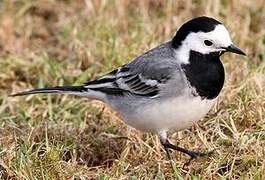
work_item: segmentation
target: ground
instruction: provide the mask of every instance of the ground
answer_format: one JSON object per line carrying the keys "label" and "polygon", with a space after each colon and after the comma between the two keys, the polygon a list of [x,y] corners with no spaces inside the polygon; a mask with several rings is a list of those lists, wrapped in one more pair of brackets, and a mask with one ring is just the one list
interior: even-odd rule
{"label": "ground", "polygon": [[[265,0],[242,0],[208,1],[204,0],[188,1],[184,0],[150,1],[133,0],[129,1],[98,0],[1,0],[0,5],[0,179],[170,179],[265,179],[265,48]],[[147,50],[163,42],[170,40],[179,26],[189,19],[200,15],[205,15],[217,18],[228,28],[235,44],[247,52],[248,56],[226,55],[222,57],[226,72],[225,86],[216,105],[206,117],[189,129],[171,134],[171,139],[174,143],[191,150],[202,151],[216,150],[211,157],[197,159],[188,166],[182,168],[188,157],[176,152],[172,153],[175,163],[168,161],[157,136],[153,134],[140,132],[124,124],[113,111],[104,104],[97,101],[66,95],[40,95],[24,97],[8,97],[9,94],[26,89],[61,85],[80,84],[104,74],[121,65],[130,61]]]}

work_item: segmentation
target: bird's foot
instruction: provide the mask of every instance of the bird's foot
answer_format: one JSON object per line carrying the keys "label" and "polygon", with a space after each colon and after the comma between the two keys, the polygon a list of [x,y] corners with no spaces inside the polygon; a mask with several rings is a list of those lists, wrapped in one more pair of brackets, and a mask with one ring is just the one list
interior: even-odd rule
{"label": "bird's foot", "polygon": [[162,144],[167,154],[168,159],[170,160],[172,159],[170,155],[169,149],[170,149],[174,150],[179,151],[190,156],[190,159],[185,163],[183,167],[188,166],[191,162],[193,160],[199,157],[206,157],[212,155],[214,151],[206,152],[207,153],[196,152],[184,149],[184,148],[176,146],[177,145],[171,144],[167,139],[164,143],[163,141]]}

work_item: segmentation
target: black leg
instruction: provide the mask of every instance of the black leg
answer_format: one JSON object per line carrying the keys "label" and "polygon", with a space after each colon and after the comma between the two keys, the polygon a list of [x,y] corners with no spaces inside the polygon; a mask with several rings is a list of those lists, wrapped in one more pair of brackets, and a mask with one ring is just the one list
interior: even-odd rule
{"label": "black leg", "polygon": [[161,141],[161,143],[163,146],[166,152],[169,159],[171,160],[171,155],[170,157],[169,149],[173,149],[174,150],[179,151],[186,154],[190,156],[190,157],[189,161],[184,164],[184,166],[189,165],[192,160],[197,158],[198,157],[208,156],[212,154],[214,152],[212,151],[206,153],[196,152],[184,149],[185,148],[182,148],[170,143],[167,139],[165,142]]}

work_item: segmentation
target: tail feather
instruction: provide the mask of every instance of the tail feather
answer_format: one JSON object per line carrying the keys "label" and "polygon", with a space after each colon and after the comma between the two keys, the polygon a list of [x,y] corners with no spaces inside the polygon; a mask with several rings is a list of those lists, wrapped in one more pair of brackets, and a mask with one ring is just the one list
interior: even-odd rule
{"label": "tail feather", "polygon": [[12,96],[21,96],[33,94],[48,93],[62,93],[77,94],[77,95],[83,92],[87,91],[87,88],[85,88],[82,86],[57,86],[59,87],[44,88],[34,89],[26,91],[23,91],[15,94],[9,95]]}
{"label": "tail feather", "polygon": [[88,88],[84,86],[57,86],[59,87],[42,88],[29,90],[27,91],[23,91],[15,94],[9,95],[13,97],[16,96],[21,96],[35,94],[47,93],[58,94],[69,94],[81,96],[99,100],[105,102],[106,100],[106,94],[102,92],[96,91],[92,89]]}

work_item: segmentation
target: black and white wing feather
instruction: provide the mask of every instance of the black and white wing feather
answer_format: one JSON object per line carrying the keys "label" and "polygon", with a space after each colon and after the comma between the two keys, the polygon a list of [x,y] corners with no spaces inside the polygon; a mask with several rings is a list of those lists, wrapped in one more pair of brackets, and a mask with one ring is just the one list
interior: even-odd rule
{"label": "black and white wing feather", "polygon": [[109,95],[121,95],[126,92],[129,93],[142,96],[154,96],[158,94],[159,90],[159,85],[161,82],[160,80],[147,78],[140,73],[133,73],[130,69],[130,68],[125,65],[96,80],[85,83],[85,87],[92,90],[97,91],[99,91],[105,93]]}

